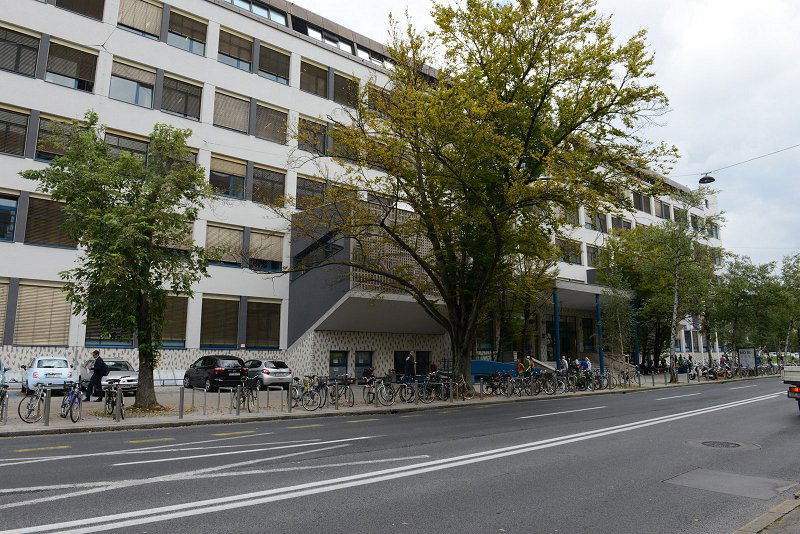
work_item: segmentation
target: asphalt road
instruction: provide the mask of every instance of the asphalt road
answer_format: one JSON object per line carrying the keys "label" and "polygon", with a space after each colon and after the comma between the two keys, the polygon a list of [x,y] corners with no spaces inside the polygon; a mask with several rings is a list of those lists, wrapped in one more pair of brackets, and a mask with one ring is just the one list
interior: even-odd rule
{"label": "asphalt road", "polygon": [[[255,532],[372,532],[681,533],[728,533],[790,496],[800,480],[800,413],[778,378],[743,383],[706,385],[637,393],[447,409],[403,415],[326,418],[153,430],[0,439],[0,531],[5,532],[168,532],[172,533]],[[729,442],[739,446],[709,447],[701,442]]]}

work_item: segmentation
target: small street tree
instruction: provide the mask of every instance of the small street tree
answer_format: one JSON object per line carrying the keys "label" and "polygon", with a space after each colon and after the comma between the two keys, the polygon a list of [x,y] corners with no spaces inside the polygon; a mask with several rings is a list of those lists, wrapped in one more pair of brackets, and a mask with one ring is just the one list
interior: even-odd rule
{"label": "small street tree", "polygon": [[170,293],[191,296],[193,284],[206,274],[207,263],[204,250],[193,244],[190,228],[209,192],[203,169],[196,164],[185,142],[192,132],[157,123],[150,137],[147,156],[113,148],[104,142],[104,131],[95,112],[86,112],[85,120],[62,128],[49,141],[63,152],[45,169],[23,171],[21,176],[37,181],[39,190],[64,203],[65,230],[79,244],[78,266],[61,273],[74,313],[84,313],[100,322],[104,334],[115,332],[134,332],[138,344],[139,378],[135,407],[146,408],[158,407],[153,382],[153,371],[158,362],[166,298]]}
{"label": "small street tree", "polygon": [[[675,155],[671,148],[650,145],[638,135],[640,127],[666,111],[667,98],[652,80],[653,57],[647,52],[643,31],[623,42],[616,42],[608,19],[596,14],[593,0],[520,1],[506,4],[488,0],[470,0],[433,6],[435,30],[422,34],[410,26],[402,31],[395,25],[390,50],[393,64],[386,87],[369,86],[351,108],[326,117],[333,125],[328,153],[346,167],[319,171],[343,188],[330,186],[301,217],[292,217],[293,232],[314,242],[342,240],[354,243],[355,252],[348,258],[329,257],[299,267],[303,269],[339,264],[394,291],[411,296],[449,335],[455,373],[469,376],[477,325],[511,258],[521,250],[520,241],[538,240],[549,243],[555,230],[553,214],[557,207],[581,205],[598,212],[631,207],[626,190],[650,191],[651,183],[634,170],[657,166]],[[319,133],[307,129],[297,133],[302,147],[321,151]],[[433,72],[428,65],[441,66]]]}

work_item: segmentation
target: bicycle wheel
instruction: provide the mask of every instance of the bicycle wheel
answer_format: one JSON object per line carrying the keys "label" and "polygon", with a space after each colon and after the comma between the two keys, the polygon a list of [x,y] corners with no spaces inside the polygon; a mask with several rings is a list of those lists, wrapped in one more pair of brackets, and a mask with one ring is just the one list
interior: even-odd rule
{"label": "bicycle wheel", "polygon": [[542,391],[543,387],[542,380],[539,378],[534,378],[531,382],[531,394],[535,396],[540,394]]}
{"label": "bicycle wheel", "polygon": [[420,385],[419,395],[419,399],[421,403],[428,404],[433,402],[435,395],[432,386],[427,382]]}
{"label": "bicycle wheel", "polygon": [[344,399],[345,404],[349,407],[353,407],[355,402],[355,396],[353,390],[348,384],[344,389]]}
{"label": "bicycle wheel", "polygon": [[28,397],[23,397],[20,402],[18,408],[18,413],[21,420],[27,423],[36,423],[42,418],[43,412],[43,399],[36,395]]}
{"label": "bicycle wheel", "polygon": [[60,414],[59,412],[60,417],[65,418],[67,417],[67,413],[69,408],[69,395],[65,394],[62,400],[60,408]]}
{"label": "bicycle wheel", "polygon": [[81,404],[80,395],[73,396],[72,402],[69,409],[70,418],[73,423],[77,423],[81,417]]}
{"label": "bicycle wheel", "polygon": [[411,403],[414,401],[414,388],[407,384],[401,384],[399,391],[399,396],[402,402]]}
{"label": "bicycle wheel", "polygon": [[301,399],[301,402],[304,409],[308,411],[314,411],[321,407],[321,396],[318,391],[310,390],[312,391],[305,392]]}
{"label": "bicycle wheel", "polygon": [[375,396],[374,389],[370,386],[365,386],[362,390],[362,397],[365,404],[371,404],[375,401]]}
{"label": "bicycle wheel", "polygon": [[105,398],[105,411],[107,415],[112,415],[114,411],[114,406],[115,402],[112,397],[111,393],[107,393],[106,397]]}
{"label": "bicycle wheel", "polygon": [[376,392],[376,397],[379,403],[384,406],[389,406],[393,404],[395,397],[394,390],[390,389],[383,385],[378,388]]}
{"label": "bicycle wheel", "polygon": [[546,394],[551,395],[555,394],[558,387],[559,380],[552,376],[548,376],[545,380],[543,389]]}
{"label": "bicycle wheel", "polygon": [[246,403],[248,412],[251,413],[256,410],[257,400],[257,389],[250,389],[246,396]]}
{"label": "bicycle wheel", "polygon": [[461,390],[462,394],[461,396],[463,400],[470,400],[474,398],[474,388],[472,384],[462,380],[461,385]]}

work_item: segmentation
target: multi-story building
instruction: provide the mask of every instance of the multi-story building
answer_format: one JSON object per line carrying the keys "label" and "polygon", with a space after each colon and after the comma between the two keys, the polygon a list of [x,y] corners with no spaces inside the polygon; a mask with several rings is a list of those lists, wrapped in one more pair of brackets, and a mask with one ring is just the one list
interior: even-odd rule
{"label": "multi-story building", "polygon": [[[62,293],[60,272],[74,266],[79,252],[60,227],[62,206],[36,191],[36,184],[19,177],[20,170],[44,167],[58,152],[47,140],[54,122],[81,118],[88,109],[96,110],[107,127],[106,141],[118,149],[146,154],[149,134],[157,122],[193,130],[189,142],[219,197],[207,205],[192,230],[196,244],[243,251],[222,257],[210,267],[210,276],[196,284],[194,298],[170,297],[167,304],[162,369],[180,369],[204,355],[230,351],[243,358],[280,357],[300,372],[322,374],[348,371],[352,373],[372,364],[381,372],[397,366],[409,350],[417,353],[418,372],[449,354],[446,334],[409,299],[400,296],[377,299],[350,277],[344,285],[323,284],[320,277],[291,277],[277,273],[305,250],[289,239],[289,224],[274,211],[275,204],[289,198],[301,210],[305,202],[324,194],[326,173],[302,154],[330,149],[326,119],[351,104],[364,84],[384,85],[389,64],[384,46],[284,0],[173,0],[169,4],[147,0],[0,0],[0,338],[4,363],[18,369],[36,354],[64,354],[80,362],[97,346],[108,354],[136,361],[133,335],[101,336],[96,319],[73,315]],[[569,317],[578,325],[566,342],[588,347],[581,331],[585,296],[597,291],[587,278],[595,249],[615,220],[580,213],[578,223],[593,227],[573,233],[581,248],[561,265],[561,298],[567,324],[561,335],[569,335]],[[653,217],[649,208],[630,216],[630,224]],[[325,157],[323,163],[335,175],[336,163]]]}

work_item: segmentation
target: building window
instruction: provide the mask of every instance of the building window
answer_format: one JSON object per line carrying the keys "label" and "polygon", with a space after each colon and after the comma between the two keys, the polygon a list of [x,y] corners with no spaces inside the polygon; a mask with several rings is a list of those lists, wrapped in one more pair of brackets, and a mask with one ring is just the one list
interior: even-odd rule
{"label": "building window", "polygon": [[641,193],[635,192],[633,194],[633,200],[634,208],[640,211],[650,214],[652,213],[651,206],[651,198]]}
{"label": "building window", "polygon": [[57,135],[61,133],[60,130],[66,127],[64,124],[49,119],[41,118],[39,126],[35,159],[42,161],[50,161],[56,157],[64,154],[64,150],[57,139]]}
{"label": "building window", "polygon": [[45,80],[63,86],[88,92],[93,92],[97,56],[93,54],[63,45],[51,42],[49,48]]}
{"label": "building window", "polygon": [[571,226],[576,227],[580,226],[579,207],[573,208],[563,208],[564,218],[566,223]]}
{"label": "building window", "polygon": [[55,0],[55,6],[78,13],[97,20],[103,20],[104,0]]}
{"label": "building window", "polygon": [[305,29],[304,33],[313,38],[350,54],[354,54],[354,48],[353,43],[334,34],[311,25],[303,21],[303,25]]}
{"label": "building window", "polygon": [[301,90],[326,98],[327,98],[328,69],[303,61],[301,63],[301,73],[300,86]]}
{"label": "building window", "polygon": [[144,107],[151,108],[153,103],[153,91],[156,76],[155,72],[150,71],[115,61],[113,64],[109,97],[118,100]]}
{"label": "building window", "polygon": [[169,26],[167,41],[168,44],[201,56],[205,56],[205,49],[207,29],[206,23],[172,10],[170,11]]}
{"label": "building window", "polygon": [[74,248],[78,243],[68,236],[63,227],[65,219],[64,204],[52,200],[30,197],[25,235],[25,243],[27,244]]}
{"label": "building window", "polygon": [[221,29],[219,38],[218,61],[223,63],[248,72],[251,70],[252,60],[253,45],[252,41]]}
{"label": "building window", "polygon": [[690,216],[690,220],[692,228],[696,231],[700,230],[703,224],[703,219],[693,214]]}
{"label": "building window", "polygon": [[213,191],[219,195],[237,199],[243,199],[244,195],[246,171],[246,163],[212,157],[210,169],[210,183]]}
{"label": "building window", "polygon": [[89,347],[93,346],[129,348],[133,346],[133,335],[130,333],[115,331],[104,333],[100,322],[97,318],[89,316],[86,320],[85,346]]}
{"label": "building window", "polygon": [[71,307],[61,287],[20,284],[16,312],[14,330],[14,345],[44,346],[68,346],[69,323],[71,314]]}
{"label": "building window", "polygon": [[670,205],[660,200],[654,200],[655,208],[655,213],[656,217],[663,219],[671,219]]}
{"label": "building window", "polygon": [[283,236],[252,230],[251,229],[248,255],[249,261],[248,265],[251,270],[262,272],[280,272],[282,269],[283,253]]}
{"label": "building window", "polygon": [[206,238],[206,249],[213,265],[233,267],[241,267],[243,256],[243,228],[220,226],[212,224],[208,224]]}
{"label": "building window", "polygon": [[25,114],[4,109],[0,109],[0,153],[22,156],[24,155],[25,141],[27,130],[28,116]]}
{"label": "building window", "polygon": [[280,313],[281,305],[278,303],[257,301],[259,300],[248,299],[247,310],[246,347],[250,349],[271,350],[275,350],[279,348],[280,342]]}
{"label": "building window", "polygon": [[346,77],[336,73],[334,75],[334,101],[340,104],[353,108],[357,107],[359,85],[357,80]]}
{"label": "building window", "polygon": [[250,102],[224,93],[216,92],[215,96],[214,111],[214,125],[246,133],[248,132],[249,124],[249,116]]}
{"label": "building window", "polygon": [[632,227],[632,222],[625,219],[617,217],[612,217],[612,230],[630,230]]}
{"label": "building window", "polygon": [[163,320],[162,339],[162,344],[164,348],[184,348],[186,337],[186,323],[188,303],[188,298],[176,296],[166,296]]}
{"label": "building window", "polygon": [[680,222],[687,223],[688,221],[688,211],[684,209],[679,208],[677,207],[673,207],[674,217],[675,222]]}
{"label": "building window", "polygon": [[693,350],[692,339],[692,331],[688,330],[684,330],[684,338],[685,352],[694,352]]}
{"label": "building window", "polygon": [[598,264],[600,251],[599,247],[587,244],[586,248],[587,250],[587,267],[596,267]]}
{"label": "building window", "polygon": [[285,194],[285,174],[280,172],[258,167],[254,167],[253,174],[253,186],[252,201],[262,204],[276,206],[281,204],[281,200]]}
{"label": "building window", "polygon": [[297,179],[296,203],[296,207],[301,210],[318,205],[324,197],[325,183],[320,181],[299,177]]}
{"label": "building window", "polygon": [[581,320],[581,324],[583,347],[583,352],[593,352],[595,349],[595,343],[594,324],[592,319],[584,316]]}
{"label": "building window", "polygon": [[[0,196],[0,241],[13,241],[14,237],[17,207],[17,199],[9,196]],[[0,306],[4,306],[6,301],[0,300]]]}
{"label": "building window", "polygon": [[373,351],[355,351],[355,370],[356,378],[359,378],[363,376],[365,371],[373,367]]}
{"label": "building window", "polygon": [[121,0],[119,10],[118,25],[125,29],[152,39],[159,39],[162,16],[162,6],[145,0]]}
{"label": "building window", "polygon": [[0,69],[32,77],[35,75],[39,44],[39,39],[35,37],[8,29],[0,27]]}
{"label": "building window", "polygon": [[327,129],[326,124],[300,117],[299,121],[298,136],[298,148],[310,152],[321,155],[326,154],[327,138]]}
{"label": "building window", "polygon": [[139,158],[144,161],[146,159],[149,145],[147,141],[137,139],[123,136],[118,134],[106,132],[104,141],[110,148],[109,152],[116,157],[122,152],[127,152]]}
{"label": "building window", "polygon": [[264,3],[257,0],[226,0],[236,6],[250,11],[284,26],[287,25],[286,13],[273,8]]}
{"label": "building window", "polygon": [[200,342],[201,348],[222,348],[233,349],[237,348],[239,297],[227,298],[217,298],[204,297],[202,301],[201,330]]}
{"label": "building window", "polygon": [[582,265],[581,251],[581,247],[580,243],[575,241],[562,239],[556,239],[556,246],[560,252],[560,261],[571,264],[578,265]]}
{"label": "building window", "polygon": [[716,224],[712,223],[708,225],[708,227],[709,237],[716,238],[714,239],[719,239],[720,235],[719,230],[719,226]]}
{"label": "building window", "polygon": [[255,136],[267,140],[282,144],[286,144],[287,130],[287,112],[258,104],[256,111],[256,115]]}
{"label": "building window", "polygon": [[[329,232],[308,246],[293,257],[293,267],[300,270],[309,269],[324,263],[327,259],[331,258],[344,249],[342,245],[338,245],[334,242],[335,236],[335,232]],[[299,275],[303,274],[301,271],[296,274]]]}
{"label": "building window", "polygon": [[268,79],[287,85],[289,84],[290,56],[262,44],[259,53],[259,75]]}
{"label": "building window", "polygon": [[182,116],[199,120],[202,95],[202,87],[181,81],[173,78],[165,77],[164,82],[162,102],[161,110]]}
{"label": "building window", "polygon": [[594,214],[587,213],[585,225],[585,228],[594,230],[603,233],[608,233],[607,218],[605,214],[594,213]]}

